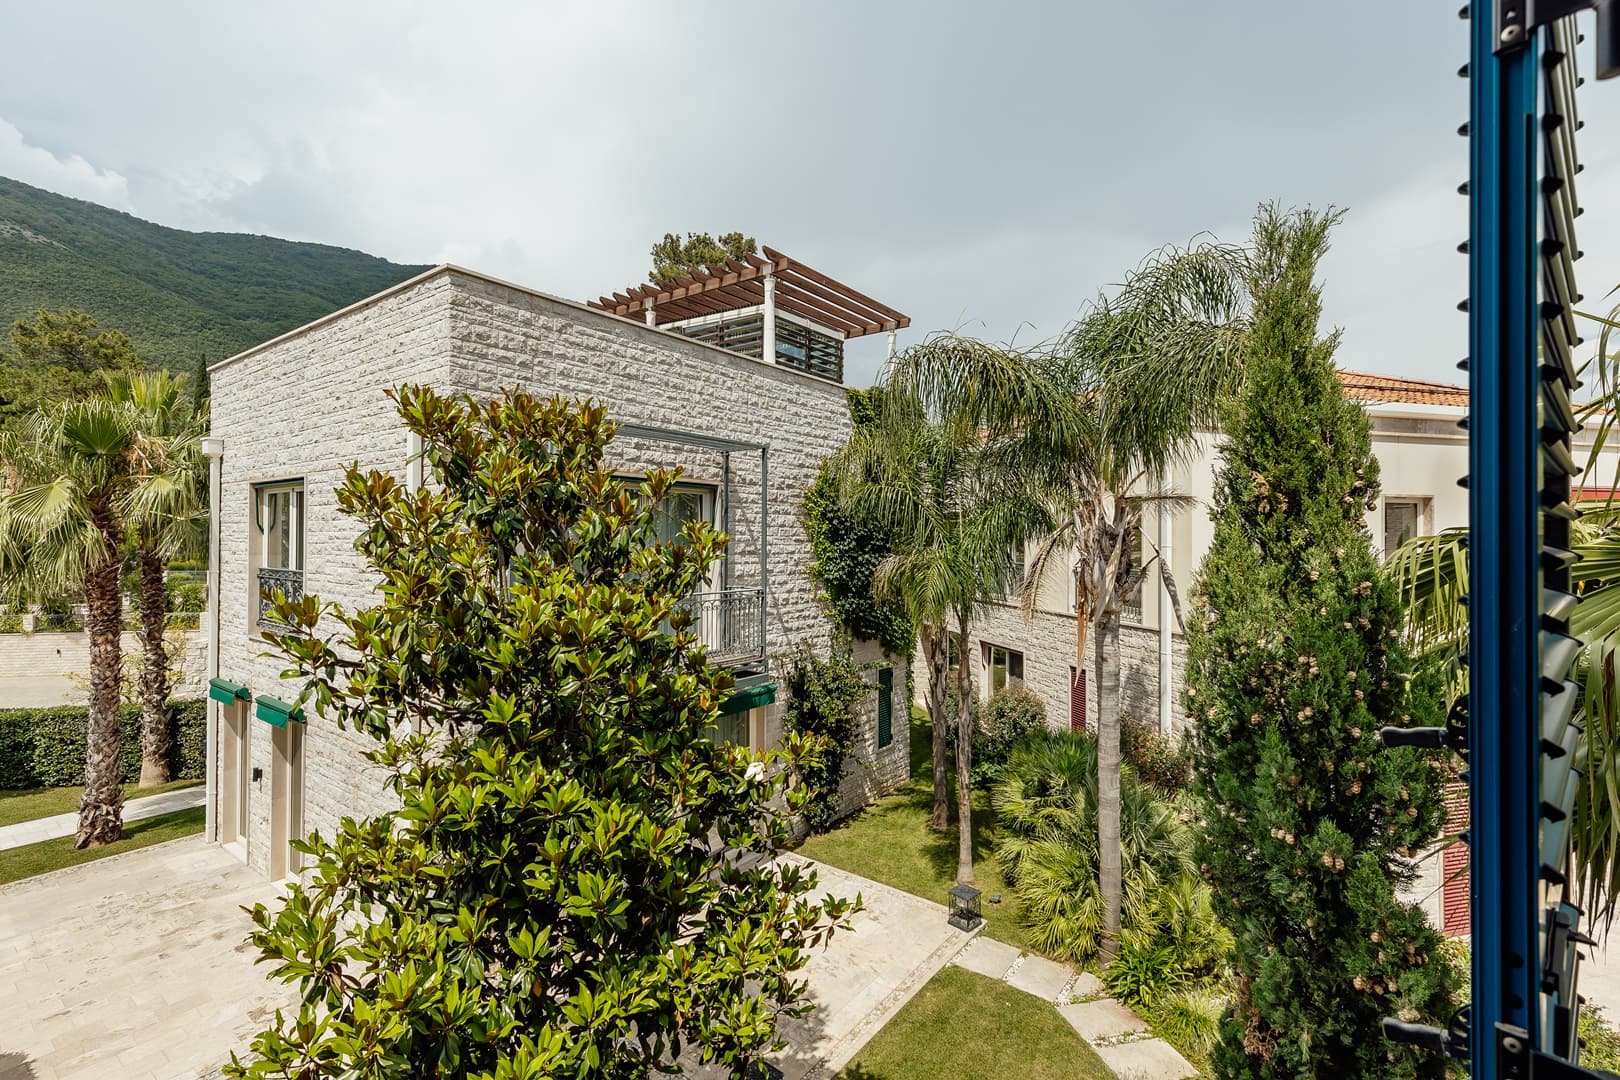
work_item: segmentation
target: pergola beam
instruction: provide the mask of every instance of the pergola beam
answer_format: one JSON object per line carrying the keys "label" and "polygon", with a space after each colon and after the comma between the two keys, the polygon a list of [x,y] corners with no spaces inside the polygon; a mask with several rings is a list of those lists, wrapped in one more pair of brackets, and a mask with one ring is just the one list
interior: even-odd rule
{"label": "pergola beam", "polygon": [[764,285],[770,278],[775,304],[783,310],[852,338],[908,327],[911,321],[903,314],[769,247],[761,255],[750,253],[689,272],[665,283],[647,283],[591,301],[590,306],[639,321],[645,317],[649,299],[658,325],[767,304]]}

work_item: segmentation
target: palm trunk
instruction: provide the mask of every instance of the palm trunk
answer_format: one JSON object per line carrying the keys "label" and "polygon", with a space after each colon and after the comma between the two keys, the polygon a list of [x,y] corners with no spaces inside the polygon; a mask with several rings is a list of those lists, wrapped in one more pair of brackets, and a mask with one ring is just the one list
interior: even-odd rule
{"label": "palm trunk", "polygon": [[140,549],[142,636],[143,658],[140,693],[142,706],[141,735],[142,758],[139,783],[142,788],[167,783],[170,779],[171,742],[167,710],[169,691],[167,655],[165,646],[166,602],[163,559],[156,549],[144,546]]}
{"label": "palm trunk", "polygon": [[122,838],[122,792],[120,782],[120,737],[118,718],[120,699],[121,630],[120,563],[116,531],[100,521],[104,547],[100,561],[89,569],[85,583],[88,634],[90,642],[90,693],[86,737],[85,784],[74,847],[78,848],[97,847]]}
{"label": "palm trunk", "polygon": [[931,828],[942,830],[949,824],[949,794],[947,770],[946,726],[949,721],[945,716],[945,682],[948,654],[945,632],[939,628],[925,625],[920,628],[928,676],[927,694],[932,744],[932,788],[933,804],[929,823]]}
{"label": "palm trunk", "polygon": [[957,883],[973,884],[974,880],[971,792],[972,744],[973,733],[971,673],[965,644],[968,639],[968,623],[965,616],[959,620],[962,646],[957,675],[958,709],[957,721],[958,853]]}
{"label": "palm trunk", "polygon": [[1098,769],[1099,888],[1103,909],[1101,948],[1105,958],[1110,959],[1117,955],[1121,918],[1122,878],[1120,774],[1121,770],[1120,723],[1119,610],[1110,604],[1103,612],[1095,639],[1098,694]]}

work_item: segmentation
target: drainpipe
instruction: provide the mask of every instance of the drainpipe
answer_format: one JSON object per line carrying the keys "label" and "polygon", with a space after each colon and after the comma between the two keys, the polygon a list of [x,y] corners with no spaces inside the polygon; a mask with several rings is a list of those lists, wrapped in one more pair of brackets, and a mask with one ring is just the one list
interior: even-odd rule
{"label": "drainpipe", "polygon": [[[1159,723],[1161,734],[1168,736],[1172,734],[1172,705],[1174,693],[1173,646],[1172,622],[1175,617],[1169,592],[1162,582],[1158,591],[1159,647]],[[1158,545],[1164,569],[1173,569],[1172,557],[1173,515],[1166,507],[1160,507],[1158,514]]]}
{"label": "drainpipe", "polygon": [[414,432],[407,432],[406,488],[408,493],[415,493],[423,487],[425,472],[425,463],[422,458],[423,444],[422,437]]}
{"label": "drainpipe", "polygon": [[[202,453],[209,458],[209,494],[210,504],[208,550],[206,676],[211,680],[220,676],[219,642],[221,621],[220,608],[220,528],[223,440],[216,437],[204,437],[201,442]],[[211,698],[205,698],[207,705],[205,733],[205,841],[218,842],[217,803],[219,764],[217,760],[219,714],[222,706]]]}

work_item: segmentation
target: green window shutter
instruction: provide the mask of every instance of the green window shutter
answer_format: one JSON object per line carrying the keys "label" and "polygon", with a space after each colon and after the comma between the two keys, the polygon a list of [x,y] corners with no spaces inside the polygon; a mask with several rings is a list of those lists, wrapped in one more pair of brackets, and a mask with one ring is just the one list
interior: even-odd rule
{"label": "green window shutter", "polygon": [[878,748],[888,747],[893,742],[892,719],[893,668],[883,668],[878,671]]}

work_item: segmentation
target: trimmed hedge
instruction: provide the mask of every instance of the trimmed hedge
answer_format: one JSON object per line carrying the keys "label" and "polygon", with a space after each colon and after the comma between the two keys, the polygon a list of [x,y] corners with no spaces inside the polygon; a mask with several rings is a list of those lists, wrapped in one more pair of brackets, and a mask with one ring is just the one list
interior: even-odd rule
{"label": "trimmed hedge", "polygon": [[[87,708],[81,705],[44,708],[0,709],[0,790],[82,785],[86,753]],[[174,700],[169,703],[172,736],[171,769],[174,779],[200,779],[205,777],[206,700]],[[125,783],[140,779],[140,706],[126,704],[120,708],[120,774]]]}

